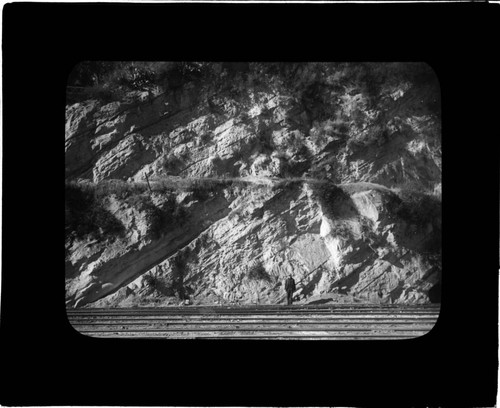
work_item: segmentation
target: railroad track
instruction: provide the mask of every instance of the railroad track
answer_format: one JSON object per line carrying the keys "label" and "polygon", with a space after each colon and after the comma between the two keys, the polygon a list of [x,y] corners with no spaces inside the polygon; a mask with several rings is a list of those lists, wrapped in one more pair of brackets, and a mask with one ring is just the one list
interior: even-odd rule
{"label": "railroad track", "polygon": [[418,337],[430,331],[437,320],[440,308],[438,304],[420,305],[357,305],[295,305],[291,306],[273,305],[247,306],[191,306],[156,308],[102,309],[68,309],[67,313],[70,324],[79,332],[90,337],[193,339],[329,339],[357,340],[376,339],[405,339]]}

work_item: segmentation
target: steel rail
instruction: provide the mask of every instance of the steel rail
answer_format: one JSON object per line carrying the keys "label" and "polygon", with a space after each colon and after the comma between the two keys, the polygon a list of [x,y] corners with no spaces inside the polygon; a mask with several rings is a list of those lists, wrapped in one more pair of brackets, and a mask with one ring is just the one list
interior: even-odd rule
{"label": "steel rail", "polygon": [[311,314],[340,313],[390,313],[394,314],[413,313],[435,313],[438,311],[428,310],[368,310],[332,310],[331,311],[325,310],[321,311],[315,310],[300,310],[284,312],[282,311],[270,311],[270,310],[234,312],[214,311],[198,312],[200,311],[191,311],[165,312],[161,311],[153,312],[133,312],[125,311],[109,313],[103,312],[88,312],[68,313],[68,315],[125,315],[123,314],[132,315],[151,315],[155,314],[160,315],[234,315],[241,315],[260,314],[258,315],[275,314],[279,313],[283,315],[300,314]]}
{"label": "steel rail", "polygon": [[285,318],[283,319],[298,318],[302,319],[313,318],[323,319],[331,317],[335,319],[344,317],[349,318],[354,318],[363,317],[370,318],[385,317],[390,318],[397,317],[395,318],[414,317],[418,318],[433,317],[438,317],[441,313],[434,312],[410,313],[396,313],[392,311],[387,313],[379,312],[360,312],[340,313],[292,313],[288,314],[276,313],[269,313],[223,314],[159,314],[129,314],[125,313],[115,314],[89,314],[67,315],[69,319],[107,319],[118,319],[122,318],[129,319],[139,319],[143,318],[148,319],[173,319],[177,318],[194,319],[236,319],[240,318],[245,319],[260,318],[264,319],[277,318]]}
{"label": "steel rail", "polygon": [[276,313],[258,314],[233,314],[229,315],[217,314],[206,315],[198,314],[191,314],[153,315],[149,314],[133,315],[126,314],[106,315],[105,314],[95,315],[90,314],[86,315],[68,315],[68,319],[73,319],[92,318],[96,319],[107,318],[159,318],[157,319],[180,318],[192,319],[201,318],[205,319],[228,318],[236,319],[239,318],[245,319],[252,318],[266,319],[278,316],[284,318],[313,318],[322,319],[332,317],[332,318],[347,317],[353,318],[366,316],[368,318],[384,317],[391,318],[401,318],[415,316],[420,318],[431,317],[437,317],[440,313],[361,313],[332,313],[310,314],[293,314],[285,315]]}
{"label": "steel rail", "polygon": [[397,331],[425,333],[429,331],[429,327],[415,328],[391,328],[390,330],[386,330],[375,328],[366,328],[356,327],[345,329],[332,328],[328,327],[322,328],[313,327],[309,328],[299,327],[280,327],[263,329],[247,328],[237,328],[233,327],[223,328],[219,328],[211,330],[196,327],[190,328],[167,328],[132,330],[126,329],[104,330],[90,330],[82,331],[82,333],[119,332],[127,333],[131,332],[148,333],[168,333],[173,332],[178,334],[188,332],[202,332],[206,333],[211,332],[217,333],[222,332],[231,332],[235,333],[248,331],[260,333],[271,332],[327,332],[346,333],[357,332],[376,333],[386,331],[390,333]]}
{"label": "steel rail", "polygon": [[241,308],[235,307],[230,309],[222,308],[215,308],[211,307],[197,308],[186,307],[184,308],[154,308],[150,309],[134,308],[100,309],[67,309],[67,314],[97,314],[102,313],[106,314],[123,313],[154,313],[169,314],[167,313],[181,314],[198,313],[202,314],[225,313],[229,314],[234,313],[242,314],[249,313],[262,313],[271,312],[294,313],[303,312],[312,313],[329,312],[364,311],[383,311],[394,310],[400,312],[404,312],[409,311],[413,312],[433,310],[439,310],[439,307],[426,307],[420,308],[414,307],[398,308],[384,307],[376,308],[356,307],[342,308],[338,307],[326,308],[270,308],[266,307],[248,308]]}
{"label": "steel rail", "polygon": [[157,329],[135,330],[120,329],[108,330],[92,330],[82,331],[81,334],[98,337],[119,337],[148,338],[152,337],[177,338],[181,339],[194,337],[215,338],[240,338],[244,336],[248,337],[265,339],[280,336],[293,336],[298,338],[311,337],[337,338],[341,337],[364,338],[371,339],[382,336],[394,338],[399,337],[414,338],[422,336],[430,332],[432,327],[416,327],[402,329],[362,328],[337,329],[319,328],[315,327],[308,331],[304,327],[288,328],[278,327],[280,328],[270,328],[257,330],[253,328],[239,328],[241,329],[230,328],[213,330],[201,329]]}
{"label": "steel rail", "polygon": [[203,323],[260,323],[289,322],[303,323],[304,322],[315,322],[319,324],[336,323],[340,322],[345,323],[368,323],[372,322],[383,323],[387,322],[396,323],[410,322],[417,321],[434,322],[438,319],[434,317],[419,318],[415,317],[411,318],[399,318],[393,319],[385,317],[368,318],[362,317],[356,319],[348,318],[338,318],[340,319],[324,318],[320,319],[300,318],[287,319],[281,318],[272,318],[260,319],[256,318],[230,319],[185,319],[181,317],[171,319],[165,318],[156,319],[158,318],[143,319],[139,318],[135,319],[129,319],[125,318],[115,319],[104,318],[98,319],[71,319],[70,322],[77,324],[104,324],[107,322],[114,322],[117,324],[150,324],[154,322],[158,324],[171,323],[188,323],[192,324]]}
{"label": "steel rail", "polygon": [[78,327],[82,330],[87,330],[86,328],[94,328],[102,327],[106,329],[116,326],[123,328],[140,328],[163,327],[171,329],[177,328],[196,327],[204,326],[203,329],[211,327],[217,330],[226,327],[234,329],[253,327],[257,328],[258,330],[281,326],[289,326],[308,328],[337,328],[335,327],[348,328],[363,327],[370,328],[379,327],[383,328],[390,327],[399,328],[420,326],[433,327],[435,322],[431,321],[425,322],[418,321],[410,322],[389,322],[327,322],[319,324],[315,322],[274,322],[270,323],[248,322],[222,322],[224,323],[203,322],[189,323],[191,322],[173,323],[146,323],[126,324],[118,322],[114,323],[83,324],[72,325]]}
{"label": "steel rail", "polygon": [[[134,335],[124,336],[118,336],[123,339],[134,339],[141,340],[145,339],[150,340],[150,339],[175,340],[203,340],[258,340],[292,340],[318,341],[345,340],[351,341],[380,340],[402,340],[418,338],[419,336],[410,335],[406,336],[401,335],[389,336],[391,335],[363,336],[334,336],[330,335],[326,336],[315,335],[308,336],[306,335],[302,336],[278,334],[269,334],[264,336],[256,335],[250,335],[232,336],[228,335],[208,336],[188,336],[180,337],[171,336],[167,337],[163,336],[155,336],[151,335],[147,336]],[[92,336],[98,338],[105,338],[109,337],[116,338],[116,335],[110,336],[101,335],[99,336]]]}
{"label": "steel rail", "polygon": [[[395,309],[414,308],[439,308],[441,304],[437,303],[409,304],[389,304],[367,303],[342,303],[330,304],[332,303],[320,305],[318,304],[298,304],[288,305],[266,304],[245,304],[239,305],[235,304],[225,305],[191,305],[187,306],[183,305],[169,305],[161,308],[155,307],[136,307],[128,308],[128,310],[156,310],[160,309],[164,310],[168,309],[173,310],[202,309],[224,309],[233,310],[256,309],[281,309],[285,310],[296,309],[321,309],[344,308],[391,308]],[[103,308],[85,307],[83,308],[68,308],[68,310],[76,311],[83,310],[96,310],[107,311],[127,309],[118,307],[112,308]]]}

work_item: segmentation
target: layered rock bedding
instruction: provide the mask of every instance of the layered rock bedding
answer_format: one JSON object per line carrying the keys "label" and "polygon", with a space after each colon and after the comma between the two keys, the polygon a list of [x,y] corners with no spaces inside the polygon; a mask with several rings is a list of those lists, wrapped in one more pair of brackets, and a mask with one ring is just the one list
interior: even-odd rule
{"label": "layered rock bedding", "polygon": [[[66,302],[68,307],[111,307],[162,306],[187,302],[195,304],[276,304],[284,301],[283,282],[290,273],[297,283],[296,300],[302,304],[318,301],[380,303],[426,303],[437,301],[441,275],[441,146],[439,85],[432,69],[424,64],[254,63],[169,63],[153,65],[128,63],[134,76],[120,86],[108,79],[110,87],[76,96],[69,93],[66,109]],[[141,72],[144,79],[140,87],[131,85]],[[190,65],[191,71],[179,69]]]}

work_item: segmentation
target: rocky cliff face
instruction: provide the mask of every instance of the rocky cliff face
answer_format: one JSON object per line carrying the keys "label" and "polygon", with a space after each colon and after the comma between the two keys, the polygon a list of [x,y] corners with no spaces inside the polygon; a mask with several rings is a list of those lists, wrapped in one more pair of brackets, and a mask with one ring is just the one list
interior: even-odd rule
{"label": "rocky cliff face", "polygon": [[283,281],[289,273],[297,280],[299,302],[430,302],[440,281],[440,237],[441,145],[439,107],[439,85],[429,66],[418,64],[355,65],[351,64],[245,64],[238,66],[212,63],[209,75],[178,82],[175,86],[156,83],[142,91],[129,90],[113,101],[90,98],[66,106],[66,290],[68,307],[104,307],[176,304],[187,298],[193,303],[238,302],[278,303],[284,299]]}

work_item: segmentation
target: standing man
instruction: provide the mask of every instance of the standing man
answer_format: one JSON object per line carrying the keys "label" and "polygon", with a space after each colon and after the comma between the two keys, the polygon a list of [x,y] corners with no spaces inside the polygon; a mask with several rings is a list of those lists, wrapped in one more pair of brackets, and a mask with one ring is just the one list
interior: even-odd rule
{"label": "standing man", "polygon": [[293,293],[296,289],[295,281],[294,280],[291,274],[290,274],[288,278],[286,279],[285,284],[285,289],[287,293],[287,305],[291,305],[293,301]]}

